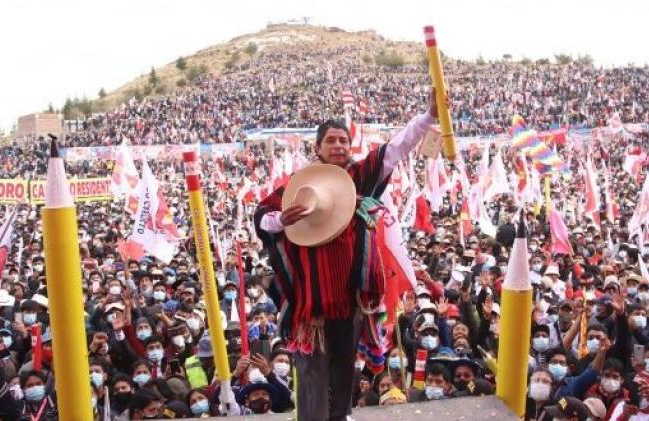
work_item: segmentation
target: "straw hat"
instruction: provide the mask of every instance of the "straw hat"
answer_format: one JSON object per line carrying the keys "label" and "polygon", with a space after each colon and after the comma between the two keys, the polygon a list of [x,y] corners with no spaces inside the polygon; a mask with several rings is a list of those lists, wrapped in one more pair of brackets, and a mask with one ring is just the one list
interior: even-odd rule
{"label": "straw hat", "polygon": [[282,209],[298,204],[302,205],[307,209],[304,213],[306,217],[292,225],[285,227],[285,233],[290,241],[297,245],[311,247],[325,244],[333,240],[345,230],[353,217],[356,207],[356,189],[353,181],[347,172],[340,167],[328,164],[313,164],[293,174],[283,194],[282,203]]}

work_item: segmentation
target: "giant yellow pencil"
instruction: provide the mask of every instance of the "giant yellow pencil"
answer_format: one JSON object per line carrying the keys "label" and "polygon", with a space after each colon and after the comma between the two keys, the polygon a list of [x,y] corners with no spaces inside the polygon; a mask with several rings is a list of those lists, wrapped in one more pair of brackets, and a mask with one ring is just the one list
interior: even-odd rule
{"label": "giant yellow pencil", "polygon": [[446,88],[440,54],[437,45],[434,28],[433,26],[425,26],[424,30],[429,66],[429,71],[430,77],[436,92],[436,101],[441,132],[442,144],[442,151],[445,158],[452,162],[456,159],[456,144],[453,129],[450,111],[446,99]]}
{"label": "giant yellow pencil", "polygon": [[500,329],[497,370],[497,384],[496,393],[516,415],[522,417],[525,411],[528,361],[530,347],[532,300],[532,288],[529,278],[529,271],[526,232],[524,221],[524,212],[521,212],[521,217],[518,227],[508,266],[505,280],[502,287]]}
{"label": "giant yellow pencil", "polygon": [[214,361],[218,376],[222,383],[222,387],[229,387],[231,374],[230,372],[219,301],[217,296],[215,275],[213,268],[213,263],[209,240],[208,228],[200,180],[200,164],[196,152],[192,151],[183,153],[183,157],[185,169],[185,175],[188,191],[195,243],[207,309],[210,336],[212,340]]}
{"label": "giant yellow pencil", "polygon": [[76,208],[66,178],[63,160],[59,155],[55,137],[51,136],[52,140],[45,193],[45,205],[42,211],[44,247],[50,320],[52,329],[53,359],[56,380],[55,384],[58,403],[59,419],[73,421],[87,421],[93,419],[91,401],[91,396],[81,277],[81,265],[78,240]]}

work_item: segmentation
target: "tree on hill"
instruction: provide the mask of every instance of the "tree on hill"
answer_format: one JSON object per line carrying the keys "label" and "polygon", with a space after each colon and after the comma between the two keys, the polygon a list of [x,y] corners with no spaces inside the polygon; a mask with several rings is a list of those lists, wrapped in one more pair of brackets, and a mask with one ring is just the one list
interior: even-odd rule
{"label": "tree on hill", "polygon": [[190,66],[186,73],[186,77],[188,82],[193,82],[200,76],[206,73],[207,73],[208,69],[207,69],[206,65],[202,64],[200,65]]}
{"label": "tree on hill", "polygon": [[154,68],[152,66],[151,71],[149,74],[148,82],[151,86],[155,87],[160,81]]}
{"label": "tree on hill", "polygon": [[508,61],[512,60],[512,55],[507,53],[505,54],[503,54],[503,60],[507,60]]}
{"label": "tree on hill", "polygon": [[588,54],[584,54],[586,55],[581,55],[577,58],[576,62],[580,64],[588,66],[592,66],[593,64],[593,58]]}
{"label": "tree on hill", "polygon": [[555,60],[558,64],[563,65],[565,65],[570,64],[573,60],[571,56],[567,54],[555,54]]}
{"label": "tree on hill", "polygon": [[250,56],[252,56],[258,51],[258,47],[256,43],[252,42],[250,42],[245,49],[244,52]]}
{"label": "tree on hill", "polygon": [[185,70],[187,66],[187,62],[186,61],[183,57],[179,57],[176,61],[175,65],[177,66],[175,67],[181,71],[183,71]]}
{"label": "tree on hill", "polygon": [[400,54],[395,51],[382,51],[376,55],[374,60],[377,65],[390,67],[394,68],[403,66],[405,64],[405,60]]}
{"label": "tree on hill", "polygon": [[532,64],[532,60],[526,57],[524,57],[520,60],[520,64],[527,65],[525,66]]}
{"label": "tree on hill", "polygon": [[49,113],[54,113],[55,111],[53,106],[52,103],[49,103],[47,111]]}
{"label": "tree on hill", "polygon": [[536,60],[536,64],[539,65],[548,65],[550,64],[550,60],[547,58],[540,58]]}
{"label": "tree on hill", "polygon": [[476,60],[476,64],[479,65],[485,65],[486,63],[486,62],[481,54]]}
{"label": "tree on hill", "polygon": [[107,95],[103,87],[99,90],[98,94],[99,98],[103,99]]}

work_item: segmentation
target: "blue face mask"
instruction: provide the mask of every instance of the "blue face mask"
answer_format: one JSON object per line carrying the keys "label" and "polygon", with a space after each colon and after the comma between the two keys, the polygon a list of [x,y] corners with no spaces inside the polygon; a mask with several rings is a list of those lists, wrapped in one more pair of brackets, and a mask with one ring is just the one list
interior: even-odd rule
{"label": "blue face mask", "polygon": [[429,350],[433,350],[437,348],[439,340],[437,336],[428,335],[421,338],[421,344],[425,349]]}
{"label": "blue face mask", "polygon": [[591,339],[590,338],[587,342],[587,346],[589,353],[593,354],[593,353],[597,352],[598,349],[600,344],[599,340],[595,338]]}
{"label": "blue face mask", "polygon": [[237,295],[236,291],[232,290],[228,290],[224,292],[224,296],[225,300],[229,301],[233,301],[235,300]]}
{"label": "blue face mask", "polygon": [[567,366],[566,366],[559,364],[549,364],[548,369],[556,381],[560,381],[566,376],[567,372]]}
{"label": "blue face mask", "polygon": [[166,297],[165,291],[157,290],[153,292],[153,296],[154,300],[159,301],[164,301]]}
{"label": "blue face mask", "polygon": [[535,351],[540,352],[546,352],[549,347],[549,338],[545,337],[536,337],[534,338],[533,339],[533,347]]}
{"label": "blue face mask", "polygon": [[96,372],[92,372],[90,376],[91,378],[92,383],[98,388],[102,386],[104,382],[104,379],[103,374]]}
{"label": "blue face mask", "polygon": [[143,330],[138,330],[136,334],[139,340],[144,341],[150,337],[151,337],[152,333],[151,329],[141,329]]}
{"label": "blue face mask", "polygon": [[156,349],[149,351],[147,355],[148,355],[149,359],[158,363],[162,360],[163,356],[163,350],[161,349]]}
{"label": "blue face mask", "polygon": [[202,399],[198,401],[191,405],[191,410],[194,415],[201,415],[208,412],[209,411],[209,407],[208,402],[206,399]]}
{"label": "blue face mask", "polygon": [[425,388],[425,392],[426,396],[429,400],[433,400],[440,399],[444,396],[444,393],[443,388],[434,386],[426,386]]}
{"label": "blue face mask", "polygon": [[390,357],[388,360],[388,365],[390,369],[399,369],[401,368],[401,364],[400,357],[398,356],[393,356],[395,357]]}
{"label": "blue face mask", "polygon": [[150,375],[145,373],[141,373],[133,377],[133,381],[139,385],[141,387],[147,383],[150,379]]}
{"label": "blue face mask", "polygon": [[627,294],[631,296],[635,296],[637,293],[637,287],[627,287]]}
{"label": "blue face mask", "polygon": [[23,313],[23,320],[24,324],[28,326],[33,325],[36,321],[37,317],[36,313],[29,313],[25,312],[27,313]]}
{"label": "blue face mask", "polygon": [[39,401],[43,399],[45,395],[45,385],[37,385],[25,389],[24,391],[25,399],[29,401],[35,402]]}

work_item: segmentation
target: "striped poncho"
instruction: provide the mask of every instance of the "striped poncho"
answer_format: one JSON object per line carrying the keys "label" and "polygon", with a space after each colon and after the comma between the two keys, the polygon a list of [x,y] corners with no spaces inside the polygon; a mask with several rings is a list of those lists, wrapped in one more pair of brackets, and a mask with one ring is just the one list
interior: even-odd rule
{"label": "striped poncho", "polygon": [[378,331],[377,310],[381,308],[385,281],[381,259],[377,248],[374,224],[379,215],[378,200],[385,188],[389,177],[381,180],[380,176],[385,150],[383,146],[369,153],[365,160],[350,163],[346,169],[355,183],[358,198],[357,213],[342,234],[329,243],[315,247],[302,247],[290,242],[283,232],[272,234],[260,228],[261,219],[267,212],[280,211],[284,188],[280,187],[260,203],[255,215],[255,226],[258,235],[269,252],[270,260],[276,275],[275,282],[284,301],[280,327],[281,334],[289,343],[292,349],[309,355],[317,348],[324,352],[324,342],[323,332],[324,320],[350,318],[361,305],[364,316],[360,347],[369,357],[368,366],[378,367],[382,362],[382,346]]}

